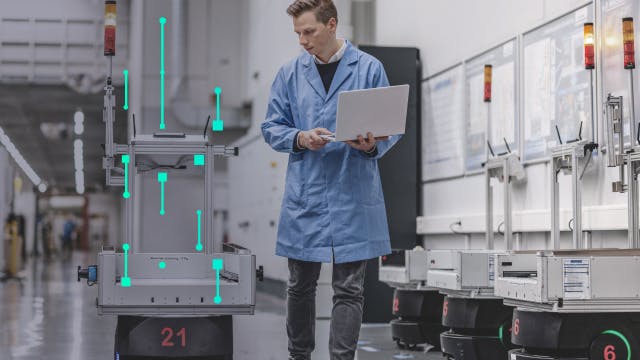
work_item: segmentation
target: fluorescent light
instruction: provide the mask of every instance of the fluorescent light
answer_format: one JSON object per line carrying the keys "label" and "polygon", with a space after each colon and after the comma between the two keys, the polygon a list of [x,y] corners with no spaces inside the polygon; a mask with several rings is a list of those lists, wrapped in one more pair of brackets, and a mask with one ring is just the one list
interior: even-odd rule
{"label": "fluorescent light", "polygon": [[5,147],[8,153],[10,154],[14,161],[18,166],[34,185],[40,187],[41,184],[45,186],[45,192],[46,190],[46,185],[43,184],[42,180],[33,169],[27,162],[12,142],[8,135],[4,131],[0,126],[0,144]]}
{"label": "fluorescent light", "polygon": [[83,141],[80,139],[75,139],[73,144],[74,148],[74,160],[75,174],[76,192],[79,194],[83,194],[85,190],[84,180],[84,176],[83,151]]}
{"label": "fluorescent light", "polygon": [[74,114],[74,133],[77,135],[81,135],[84,131],[84,114],[79,108]]}

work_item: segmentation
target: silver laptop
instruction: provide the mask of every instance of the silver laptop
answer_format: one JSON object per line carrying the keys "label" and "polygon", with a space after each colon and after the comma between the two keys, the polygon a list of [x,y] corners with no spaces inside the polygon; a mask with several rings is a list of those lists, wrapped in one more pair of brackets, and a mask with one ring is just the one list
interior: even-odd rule
{"label": "silver laptop", "polygon": [[365,137],[369,131],[376,137],[381,137],[401,134],[405,132],[407,110],[408,106],[409,84],[394,86],[350,91],[340,92],[338,100],[336,123],[336,132],[334,136],[328,135],[321,135],[324,139],[332,141],[341,141],[356,140],[358,135]]}

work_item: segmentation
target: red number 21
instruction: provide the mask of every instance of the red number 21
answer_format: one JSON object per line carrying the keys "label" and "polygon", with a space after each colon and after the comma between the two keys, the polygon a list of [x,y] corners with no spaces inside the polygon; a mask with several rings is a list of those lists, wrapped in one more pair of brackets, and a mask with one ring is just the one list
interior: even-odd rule
{"label": "red number 21", "polygon": [[[161,334],[164,338],[161,344],[162,347],[171,347],[176,346],[172,340],[174,333],[173,329],[169,328],[170,327],[166,327],[161,330]],[[181,343],[181,347],[186,347],[186,332],[185,328],[181,328],[175,335],[180,337]]]}

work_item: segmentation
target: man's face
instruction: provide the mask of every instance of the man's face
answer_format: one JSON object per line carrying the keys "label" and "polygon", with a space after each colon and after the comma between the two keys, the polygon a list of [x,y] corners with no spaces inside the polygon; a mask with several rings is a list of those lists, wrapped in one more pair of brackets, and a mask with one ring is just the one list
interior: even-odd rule
{"label": "man's face", "polygon": [[313,11],[306,11],[296,18],[293,18],[294,28],[294,32],[299,36],[299,44],[312,55],[321,56],[325,54],[332,45],[332,40],[335,39],[335,34],[337,23],[335,19],[332,17],[326,25],[316,19],[316,17]]}

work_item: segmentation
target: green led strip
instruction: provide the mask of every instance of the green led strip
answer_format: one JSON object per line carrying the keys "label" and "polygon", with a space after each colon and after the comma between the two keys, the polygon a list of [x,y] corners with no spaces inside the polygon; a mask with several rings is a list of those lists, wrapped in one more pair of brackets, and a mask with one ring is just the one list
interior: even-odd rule
{"label": "green led strip", "polygon": [[630,344],[626,337],[621,333],[615,330],[607,330],[600,333],[604,335],[608,334],[616,336],[624,342],[628,353],[627,360],[631,360],[631,349]]}

